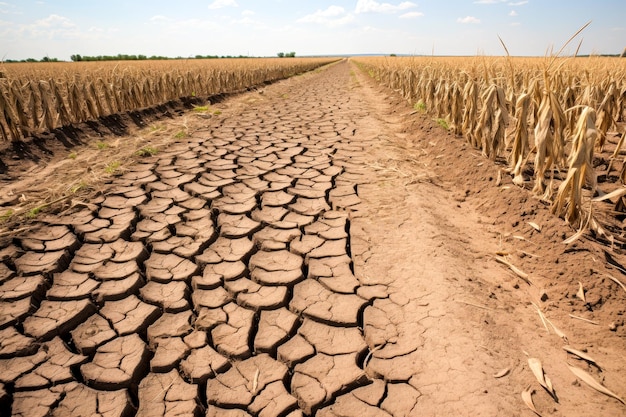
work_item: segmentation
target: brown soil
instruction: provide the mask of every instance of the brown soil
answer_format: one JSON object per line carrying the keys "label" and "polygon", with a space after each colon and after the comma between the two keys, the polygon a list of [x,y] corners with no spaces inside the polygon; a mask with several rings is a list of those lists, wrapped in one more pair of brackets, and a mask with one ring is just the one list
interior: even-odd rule
{"label": "brown soil", "polygon": [[[182,415],[339,416],[534,415],[522,401],[522,392],[529,388],[539,414],[549,416],[623,415],[625,405],[590,388],[567,367],[579,367],[621,397],[626,396],[625,290],[608,277],[626,282],[622,251],[585,237],[567,246],[562,241],[575,232],[526,190],[513,185],[503,166],[486,159],[390,91],[377,85],[347,60],[321,71],[303,75],[213,105],[220,115],[188,111],[171,119],[147,119],[147,127],[128,128],[128,136],[81,134],[83,144],[69,148],[47,141],[40,161],[13,160],[10,151],[0,157],[6,166],[1,193],[5,207],[25,212],[55,200],[32,220],[13,215],[0,252],[0,403],[1,415],[91,414],[122,415]],[[529,367],[528,358],[539,358],[554,388],[556,400],[540,385]],[[565,351],[565,345],[585,352],[597,362],[597,367]],[[159,148],[155,156],[136,156],[137,149]],[[586,300],[577,296],[580,284]],[[497,259],[508,261],[519,273]]]}

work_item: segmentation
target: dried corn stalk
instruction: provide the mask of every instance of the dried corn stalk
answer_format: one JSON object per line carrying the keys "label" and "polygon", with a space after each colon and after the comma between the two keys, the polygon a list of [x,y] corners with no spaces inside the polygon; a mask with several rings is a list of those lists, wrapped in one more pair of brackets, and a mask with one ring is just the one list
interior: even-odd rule
{"label": "dried corn stalk", "polygon": [[541,196],[546,200],[550,200],[552,191],[551,188],[546,188],[544,180],[546,172],[551,171],[554,166],[559,167],[564,165],[565,154],[564,150],[565,146],[563,132],[565,125],[565,116],[554,93],[545,90],[539,107],[537,123],[535,127],[535,146],[537,150],[535,161],[535,185],[533,189],[536,195]]}
{"label": "dried corn stalk", "polygon": [[118,113],[161,104],[188,96],[206,96],[235,91],[313,69],[332,60],[304,58],[278,62],[272,59],[196,61],[189,61],[102,63],[95,67],[89,63],[64,63],[42,64],[13,64],[7,70],[3,68],[0,78],[0,141],[20,141],[30,135]]}
{"label": "dried corn stalk", "polygon": [[3,139],[7,140],[9,136],[13,142],[19,141],[22,137],[22,133],[19,127],[18,118],[12,106],[12,102],[9,98],[9,88],[8,82],[0,82],[0,118],[0,124],[5,124],[9,133],[8,136],[2,128]]}
{"label": "dried corn stalk", "polygon": [[588,184],[594,192],[596,185],[596,178],[592,163],[594,148],[598,134],[595,124],[596,114],[594,109],[586,107],[582,112],[575,129],[569,161],[569,168],[567,176],[560,186],[552,206],[552,212],[563,218],[574,227],[581,227],[581,221],[585,218],[583,204],[583,187]]}
{"label": "dried corn stalk", "polygon": [[450,89],[450,109],[449,118],[452,124],[452,128],[455,135],[462,135],[463,109],[463,96],[461,91],[457,83],[455,81]]}
{"label": "dried corn stalk", "polygon": [[480,147],[480,140],[476,138],[475,134],[478,109],[478,97],[479,97],[477,85],[471,78],[466,84],[463,93],[463,97],[465,105],[462,122],[462,130],[465,134],[469,143],[474,147]]}
{"label": "dried corn stalk", "polygon": [[508,121],[508,112],[506,106],[505,94],[502,88],[494,84],[485,91],[483,98],[483,106],[480,113],[478,124],[475,129],[475,136],[480,139],[482,150],[484,155],[494,160],[500,155],[504,149],[505,141],[505,132]]}
{"label": "dried corn stalk", "polygon": [[528,117],[531,99],[530,95],[524,94],[519,96],[515,108],[516,122],[511,145],[511,153],[509,158],[512,171],[514,177],[513,182],[519,186],[525,181],[522,175],[527,155],[529,151],[528,126]]}
{"label": "dried corn stalk", "polygon": [[614,125],[614,115],[616,114],[618,105],[618,97],[615,82],[611,82],[609,89],[604,98],[597,111],[597,122],[596,124],[598,132],[597,141],[596,145],[599,150],[603,150],[608,130]]}

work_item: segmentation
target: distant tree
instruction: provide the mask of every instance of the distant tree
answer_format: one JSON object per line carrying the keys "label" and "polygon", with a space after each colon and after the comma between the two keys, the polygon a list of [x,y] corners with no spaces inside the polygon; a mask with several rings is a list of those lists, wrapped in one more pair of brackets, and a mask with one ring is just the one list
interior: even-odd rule
{"label": "distant tree", "polygon": [[280,59],[281,58],[285,57],[285,53],[283,52],[278,52],[277,55]]}
{"label": "distant tree", "polygon": [[289,52],[285,54],[285,58],[286,57],[294,58],[296,56],[296,52]]}
{"label": "distant tree", "polygon": [[82,61],[82,58],[80,54],[73,54],[75,55],[71,55],[70,57],[73,62],[77,62]]}

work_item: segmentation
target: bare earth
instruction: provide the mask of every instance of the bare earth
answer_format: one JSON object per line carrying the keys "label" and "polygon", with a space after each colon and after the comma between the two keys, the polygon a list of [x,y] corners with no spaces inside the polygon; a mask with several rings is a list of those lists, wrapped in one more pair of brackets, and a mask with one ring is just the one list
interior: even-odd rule
{"label": "bare earth", "polygon": [[[12,416],[384,416],[535,416],[521,398],[528,388],[539,414],[546,416],[626,415],[626,405],[594,390],[573,374],[567,365],[579,368],[622,398],[626,396],[626,331],[624,327],[626,291],[608,276],[626,282],[621,251],[585,238],[566,246],[563,240],[575,233],[527,191],[512,184],[502,165],[489,161],[388,90],[379,87],[348,60],[214,105],[222,113],[207,119],[191,112],[158,123],[161,136],[149,127],[129,131],[129,138],[97,137],[112,146],[100,152],[90,143],[77,147],[75,162],[60,148],[46,161],[6,170],[0,193],[5,204],[71,186],[78,179],[89,179],[89,190],[57,203],[2,241],[0,256],[0,415]],[[527,359],[539,358],[556,394],[554,399],[537,381]],[[147,144],[159,146],[155,156],[132,157],[133,151]],[[110,177],[94,173],[113,160],[124,162]],[[584,352],[597,362],[597,366],[563,350],[564,345]],[[183,139],[170,139],[181,128],[188,134]]]}

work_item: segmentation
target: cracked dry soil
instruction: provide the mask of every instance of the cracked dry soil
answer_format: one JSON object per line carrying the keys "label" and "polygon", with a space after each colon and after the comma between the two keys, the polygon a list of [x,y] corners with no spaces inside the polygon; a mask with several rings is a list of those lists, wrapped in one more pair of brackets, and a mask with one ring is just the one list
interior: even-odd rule
{"label": "cracked dry soil", "polygon": [[[532,303],[557,274],[574,276],[581,266],[597,268],[597,247],[586,241],[562,264],[520,256],[518,266],[537,275],[530,287],[493,260],[496,253],[542,253],[541,246],[563,257],[558,234],[570,231],[515,188],[498,189],[488,177],[497,171],[493,163],[478,159],[462,143],[414,112],[392,92],[377,86],[346,59],[320,71],[287,80],[224,102],[222,116],[203,121],[193,134],[128,167],[93,200],[55,215],[42,216],[32,229],[18,234],[0,250],[0,416],[359,416],[534,416],[521,400],[521,391],[535,384],[534,402],[542,415],[620,415],[626,411],[621,404],[582,385],[564,366],[578,361],[560,349],[563,341],[543,328]],[[564,288],[553,287],[548,305],[540,305],[574,342],[593,350],[605,366],[601,381],[618,393],[624,393],[624,329],[589,332],[581,322],[565,322],[562,314],[573,298],[556,294]],[[526,363],[528,356],[541,358],[560,398],[557,404],[536,382]],[[520,225],[515,197],[541,219],[547,232],[537,233]],[[598,308],[596,319],[608,320]],[[505,204],[495,202],[506,192]],[[528,239],[512,239],[525,233]]]}

